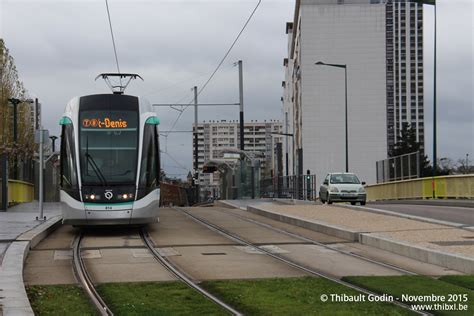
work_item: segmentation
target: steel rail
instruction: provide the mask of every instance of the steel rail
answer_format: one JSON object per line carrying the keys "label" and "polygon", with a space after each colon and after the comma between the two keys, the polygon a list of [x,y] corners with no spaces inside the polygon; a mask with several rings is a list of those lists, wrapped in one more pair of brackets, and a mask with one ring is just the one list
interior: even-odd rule
{"label": "steel rail", "polygon": [[176,277],[187,285],[201,294],[233,315],[240,316],[243,314],[241,313],[230,306],[198,285],[186,275],[182,272],[169,260],[165,257],[160,254],[155,248],[153,242],[145,229],[140,229],[140,235],[142,239],[147,248],[152,254],[157,261],[161,264],[171,273]]}
{"label": "steel rail", "polygon": [[73,244],[73,268],[76,278],[88,296],[89,298],[101,315],[105,316],[109,315],[110,316],[114,315],[101,297],[96,290],[94,285],[85,267],[81,253],[81,243],[84,235],[81,231],[75,238]]}
{"label": "steel rail", "polygon": [[405,274],[414,275],[419,275],[419,274],[392,264],[386,263],[344,250],[339,249],[331,246],[303,236],[274,226],[269,224],[265,223],[240,215],[236,214],[232,212],[227,212],[225,213],[234,217],[277,232],[294,238],[299,239],[310,244],[316,245],[331,250],[335,251],[342,254],[357,258],[365,261],[371,263],[400,272]]}
{"label": "steel rail", "polygon": [[[231,240],[238,242],[239,244],[251,247],[267,255],[292,267],[312,275],[317,276],[363,293],[367,295],[379,296],[380,294],[371,291],[361,287],[357,286],[321,272],[305,266],[290,259],[274,253],[264,248],[258,246],[226,230],[199,217],[192,214],[183,208],[174,207],[172,208],[183,213],[192,219],[199,223]],[[412,310],[409,305],[396,301],[388,302],[413,312],[420,315],[433,315],[426,312]]]}

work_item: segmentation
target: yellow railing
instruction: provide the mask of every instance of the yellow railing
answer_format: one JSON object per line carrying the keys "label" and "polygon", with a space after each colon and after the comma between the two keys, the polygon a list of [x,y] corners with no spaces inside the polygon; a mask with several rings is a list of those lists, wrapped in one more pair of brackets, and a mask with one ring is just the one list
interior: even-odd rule
{"label": "yellow railing", "polygon": [[474,174],[462,175],[442,176],[408,180],[390,182],[366,186],[368,200],[385,200],[408,199],[446,198],[474,199]]}
{"label": "yellow railing", "polygon": [[33,201],[34,197],[34,185],[28,182],[17,180],[8,180],[8,203],[18,203],[29,202]]}

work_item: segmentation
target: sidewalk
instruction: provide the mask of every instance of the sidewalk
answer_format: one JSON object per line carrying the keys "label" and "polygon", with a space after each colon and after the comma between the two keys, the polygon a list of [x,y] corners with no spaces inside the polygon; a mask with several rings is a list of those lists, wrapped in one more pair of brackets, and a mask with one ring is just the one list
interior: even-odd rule
{"label": "sidewalk", "polygon": [[247,210],[264,216],[356,242],[392,252],[424,262],[430,263],[467,273],[474,273],[474,231],[437,223],[432,223],[383,214],[378,214],[362,210],[343,207],[323,205],[283,205],[269,202],[265,203],[261,201],[255,206],[251,200],[246,201],[225,201],[226,203],[237,205],[241,208],[247,205]]}
{"label": "sidewalk", "polygon": [[31,202],[17,205],[11,208],[6,212],[0,212],[0,315],[34,315],[29,303],[23,283],[23,264],[30,248],[36,244],[47,235],[49,230],[53,229],[56,224],[60,223],[61,218],[60,203],[44,203],[44,216],[46,216],[46,221],[37,221],[35,216],[38,216],[38,202]]}

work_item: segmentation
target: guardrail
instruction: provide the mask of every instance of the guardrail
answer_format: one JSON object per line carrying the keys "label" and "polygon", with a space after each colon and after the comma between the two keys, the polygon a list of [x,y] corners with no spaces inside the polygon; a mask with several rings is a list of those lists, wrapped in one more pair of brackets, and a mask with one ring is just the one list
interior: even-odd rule
{"label": "guardrail", "polygon": [[[34,197],[34,185],[31,183],[23,181],[8,179],[8,203],[18,203],[29,202],[33,201]],[[0,185],[2,181],[0,177]],[[0,194],[1,196],[1,191]]]}
{"label": "guardrail", "polygon": [[469,199],[474,199],[474,174],[468,174],[466,175],[457,175],[447,176],[429,177],[417,179],[390,182],[371,185],[366,186],[367,195],[367,199],[372,201],[377,200],[417,199],[442,198]]}

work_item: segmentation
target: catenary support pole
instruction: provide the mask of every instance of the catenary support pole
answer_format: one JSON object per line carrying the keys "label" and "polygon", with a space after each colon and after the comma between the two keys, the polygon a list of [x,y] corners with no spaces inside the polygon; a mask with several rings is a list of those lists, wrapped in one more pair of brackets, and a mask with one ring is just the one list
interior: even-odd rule
{"label": "catenary support pole", "polygon": [[196,202],[200,201],[199,175],[198,156],[198,97],[197,86],[194,86],[193,91],[194,89],[194,119],[195,123],[194,132],[194,146],[195,150],[194,155],[194,162],[195,178],[196,198]]}
{"label": "catenary support pole", "polygon": [[244,150],[244,115],[243,88],[243,77],[242,60],[238,60],[239,74],[239,98],[240,118],[240,150]]}

